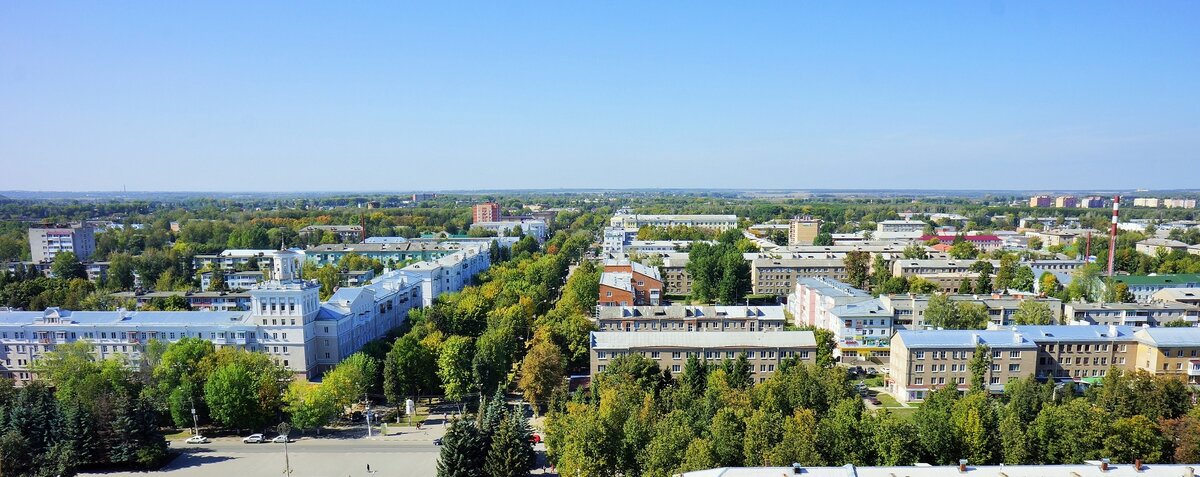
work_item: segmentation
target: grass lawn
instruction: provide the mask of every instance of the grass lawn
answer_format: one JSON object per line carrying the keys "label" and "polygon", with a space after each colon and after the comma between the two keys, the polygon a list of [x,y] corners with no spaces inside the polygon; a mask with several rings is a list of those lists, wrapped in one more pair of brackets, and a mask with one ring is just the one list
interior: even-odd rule
{"label": "grass lawn", "polygon": [[900,418],[908,420],[912,419],[918,408],[912,407],[914,408],[888,408],[888,412]]}
{"label": "grass lawn", "polygon": [[858,380],[864,382],[866,386],[871,387],[881,387],[885,386],[884,378],[880,375],[874,376]]}
{"label": "grass lawn", "polygon": [[897,407],[901,407],[900,403],[890,395],[885,393],[879,393],[875,396],[880,402],[882,407],[890,408]]}

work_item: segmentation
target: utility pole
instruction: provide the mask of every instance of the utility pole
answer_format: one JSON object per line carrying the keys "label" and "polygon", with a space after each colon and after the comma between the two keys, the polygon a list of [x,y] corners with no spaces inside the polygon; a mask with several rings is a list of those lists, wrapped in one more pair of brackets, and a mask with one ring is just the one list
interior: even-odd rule
{"label": "utility pole", "polygon": [[199,435],[198,430],[198,419],[196,410],[194,402],[194,396],[190,396],[191,408],[191,413],[193,418],[194,424],[194,435]]}
{"label": "utility pole", "polygon": [[365,409],[367,437],[369,438],[372,437],[371,431],[370,408],[370,404],[369,397],[364,391]]}

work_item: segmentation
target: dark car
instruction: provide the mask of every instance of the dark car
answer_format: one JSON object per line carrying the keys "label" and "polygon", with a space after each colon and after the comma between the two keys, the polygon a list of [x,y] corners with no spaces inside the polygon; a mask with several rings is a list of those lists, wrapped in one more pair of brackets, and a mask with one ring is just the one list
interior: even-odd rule
{"label": "dark car", "polygon": [[869,403],[876,406],[880,406],[881,404],[880,400],[873,396],[866,398],[868,403]]}
{"label": "dark car", "polygon": [[441,446],[443,442],[443,438],[440,437],[433,440],[433,444],[437,446]]}

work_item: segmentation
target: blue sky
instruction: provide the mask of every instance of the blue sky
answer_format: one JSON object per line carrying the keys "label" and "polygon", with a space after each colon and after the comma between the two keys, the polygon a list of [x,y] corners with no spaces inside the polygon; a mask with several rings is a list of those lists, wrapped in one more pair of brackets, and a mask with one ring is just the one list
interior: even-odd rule
{"label": "blue sky", "polygon": [[611,187],[1064,189],[1071,188],[1197,188],[1200,156],[1200,2],[479,2],[128,2],[0,2],[0,189],[289,191]]}

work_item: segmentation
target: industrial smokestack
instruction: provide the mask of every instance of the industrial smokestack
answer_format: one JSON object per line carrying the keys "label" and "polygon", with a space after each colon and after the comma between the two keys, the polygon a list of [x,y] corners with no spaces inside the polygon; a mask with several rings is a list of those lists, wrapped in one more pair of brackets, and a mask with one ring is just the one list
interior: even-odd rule
{"label": "industrial smokestack", "polygon": [[1117,233],[1117,228],[1119,213],[1119,196],[1113,196],[1113,209],[1110,231],[1110,237],[1108,258],[1107,265],[1107,275],[1110,279],[1113,275],[1113,268],[1115,249],[1115,244]]}

